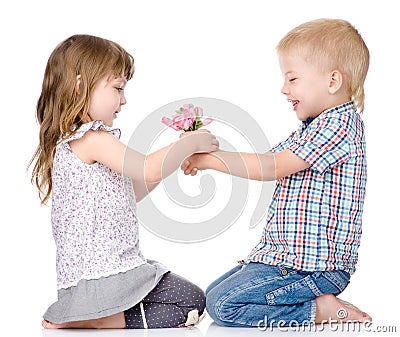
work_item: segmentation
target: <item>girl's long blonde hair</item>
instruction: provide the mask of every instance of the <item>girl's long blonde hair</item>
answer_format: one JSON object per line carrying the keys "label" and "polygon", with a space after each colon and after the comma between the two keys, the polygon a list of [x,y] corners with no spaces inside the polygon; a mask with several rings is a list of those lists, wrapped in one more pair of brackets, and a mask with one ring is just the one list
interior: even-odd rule
{"label": "girl's long blonde hair", "polygon": [[[88,113],[90,97],[93,90],[98,81],[106,77],[125,77],[127,81],[132,78],[134,70],[134,58],[116,43],[102,38],[88,35],[74,35],[64,41],[57,46],[50,56],[45,71],[41,94],[36,105],[36,116],[40,127],[39,144],[29,164],[34,163],[31,180],[37,187],[42,204],[46,203],[50,197],[52,189],[52,174],[53,160],[56,146],[59,140],[69,136],[83,124],[90,121]],[[78,94],[77,83],[78,77],[80,81]]]}

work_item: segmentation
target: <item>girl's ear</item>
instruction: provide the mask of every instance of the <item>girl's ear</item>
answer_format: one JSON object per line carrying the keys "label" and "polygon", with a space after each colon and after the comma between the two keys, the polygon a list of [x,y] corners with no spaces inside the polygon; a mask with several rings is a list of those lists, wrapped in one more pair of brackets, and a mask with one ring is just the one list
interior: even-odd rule
{"label": "girl's ear", "polygon": [[340,90],[342,86],[343,82],[343,77],[340,71],[338,70],[333,70],[330,74],[330,78],[328,90],[330,94],[334,94]]}
{"label": "girl's ear", "polygon": [[81,79],[80,81],[81,76],[80,74],[76,76],[76,81],[75,90],[78,95],[79,95],[80,91],[80,87]]}

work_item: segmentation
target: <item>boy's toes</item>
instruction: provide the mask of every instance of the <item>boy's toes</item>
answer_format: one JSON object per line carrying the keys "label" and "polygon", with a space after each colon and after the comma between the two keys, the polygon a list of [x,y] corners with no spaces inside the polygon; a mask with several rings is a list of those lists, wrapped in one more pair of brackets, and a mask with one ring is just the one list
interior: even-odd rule
{"label": "boy's toes", "polygon": [[366,313],[364,312],[362,312],[363,316],[361,320],[361,322],[372,322],[372,317]]}

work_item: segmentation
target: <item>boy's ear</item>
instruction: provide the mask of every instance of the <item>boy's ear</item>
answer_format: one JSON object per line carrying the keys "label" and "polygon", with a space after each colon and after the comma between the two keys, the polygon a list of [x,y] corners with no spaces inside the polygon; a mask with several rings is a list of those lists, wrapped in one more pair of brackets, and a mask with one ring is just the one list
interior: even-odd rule
{"label": "boy's ear", "polygon": [[342,86],[343,82],[343,77],[340,71],[338,70],[333,70],[330,74],[330,78],[328,90],[330,94],[334,94],[338,91],[339,91]]}
{"label": "boy's ear", "polygon": [[80,87],[81,79],[80,81],[81,76],[80,74],[76,76],[76,81],[75,90],[78,95],[79,95],[80,91]]}

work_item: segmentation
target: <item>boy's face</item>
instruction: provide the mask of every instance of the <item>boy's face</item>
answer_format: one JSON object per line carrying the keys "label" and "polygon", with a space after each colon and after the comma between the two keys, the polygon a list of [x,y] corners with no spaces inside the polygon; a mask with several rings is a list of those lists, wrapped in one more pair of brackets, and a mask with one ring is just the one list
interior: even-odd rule
{"label": "boy's face", "polygon": [[279,58],[280,67],[284,78],[284,84],[281,91],[292,105],[298,119],[304,121],[309,117],[313,118],[317,117],[320,113],[329,108],[329,93],[330,73],[324,73],[315,66],[309,63],[302,57],[294,54],[286,53],[280,53]]}

